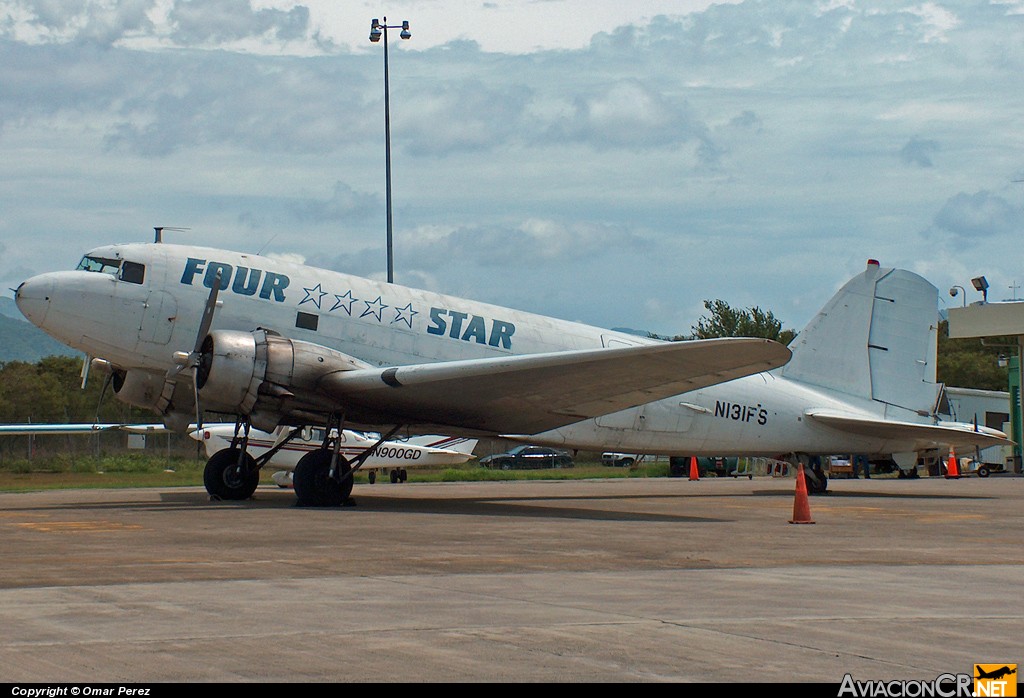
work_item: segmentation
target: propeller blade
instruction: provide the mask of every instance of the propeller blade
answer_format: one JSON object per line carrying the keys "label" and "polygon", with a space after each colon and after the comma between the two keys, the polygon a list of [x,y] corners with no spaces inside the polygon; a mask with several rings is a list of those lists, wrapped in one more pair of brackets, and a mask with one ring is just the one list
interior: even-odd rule
{"label": "propeller blade", "polygon": [[222,270],[218,269],[205,307],[200,327],[192,353],[192,360],[195,361],[202,347],[202,344],[210,330],[212,323],[214,314],[222,276]]}
{"label": "propeller blade", "polygon": [[192,368],[192,378],[196,415],[196,420],[197,430],[202,430],[203,426],[202,421],[202,411],[200,407],[198,388],[198,364]]}

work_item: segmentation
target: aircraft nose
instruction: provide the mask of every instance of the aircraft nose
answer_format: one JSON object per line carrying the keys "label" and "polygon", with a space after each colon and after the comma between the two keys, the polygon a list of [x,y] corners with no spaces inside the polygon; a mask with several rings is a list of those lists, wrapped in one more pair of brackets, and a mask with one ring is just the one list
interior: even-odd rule
{"label": "aircraft nose", "polygon": [[36,326],[42,327],[49,309],[53,290],[53,280],[45,274],[28,279],[16,289],[15,296],[16,304],[22,314]]}

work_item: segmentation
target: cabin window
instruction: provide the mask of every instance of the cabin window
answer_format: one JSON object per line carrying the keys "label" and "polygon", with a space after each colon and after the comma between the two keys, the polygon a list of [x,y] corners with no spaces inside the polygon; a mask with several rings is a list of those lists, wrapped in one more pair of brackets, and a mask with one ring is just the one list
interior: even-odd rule
{"label": "cabin window", "polygon": [[298,328],[316,331],[318,327],[318,315],[307,313],[300,311],[297,314],[295,326]]}
{"label": "cabin window", "polygon": [[85,255],[75,269],[79,270],[93,272],[105,273],[113,275],[117,274],[121,264],[121,260]]}
{"label": "cabin window", "polygon": [[143,284],[145,273],[145,266],[142,264],[128,261],[124,261],[118,278],[123,281],[136,284]]}

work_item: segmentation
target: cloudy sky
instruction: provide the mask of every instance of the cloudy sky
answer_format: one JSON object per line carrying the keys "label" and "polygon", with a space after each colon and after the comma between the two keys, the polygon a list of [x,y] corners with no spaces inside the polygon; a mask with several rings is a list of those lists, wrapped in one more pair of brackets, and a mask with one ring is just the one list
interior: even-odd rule
{"label": "cloudy sky", "polygon": [[10,288],[32,273],[72,267],[89,246],[151,239],[153,225],[188,227],[173,240],[296,257],[321,267],[383,278],[385,225],[382,47],[367,40],[371,17],[410,21],[413,38],[405,43],[390,35],[396,281],[603,326],[629,326],[667,334],[688,333],[710,298],[772,310],[787,326],[799,329],[868,258],[919,272],[942,290],[942,303],[959,304],[945,290],[984,273],[992,284],[991,299],[1024,297],[1024,88],[1024,1],[780,0],[730,2],[574,0],[396,0],[389,6],[331,0],[0,0],[0,281]]}

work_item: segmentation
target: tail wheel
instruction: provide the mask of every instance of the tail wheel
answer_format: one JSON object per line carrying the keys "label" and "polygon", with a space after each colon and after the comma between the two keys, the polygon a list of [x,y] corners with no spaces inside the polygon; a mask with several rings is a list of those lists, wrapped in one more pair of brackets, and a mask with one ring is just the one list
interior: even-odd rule
{"label": "tail wheel", "polygon": [[[242,454],[240,448],[219,450],[208,461],[204,471],[204,485],[211,496],[224,500],[242,500],[250,498],[259,484],[259,472],[254,458],[247,453]],[[238,463],[241,454],[241,464]]]}
{"label": "tail wheel", "polygon": [[331,463],[333,452],[329,449],[322,448],[308,453],[300,459],[294,472],[294,487],[300,506],[316,506],[320,507],[339,506],[350,496],[354,479],[348,475],[351,469],[348,461],[342,456],[338,456],[335,476],[331,477]]}

